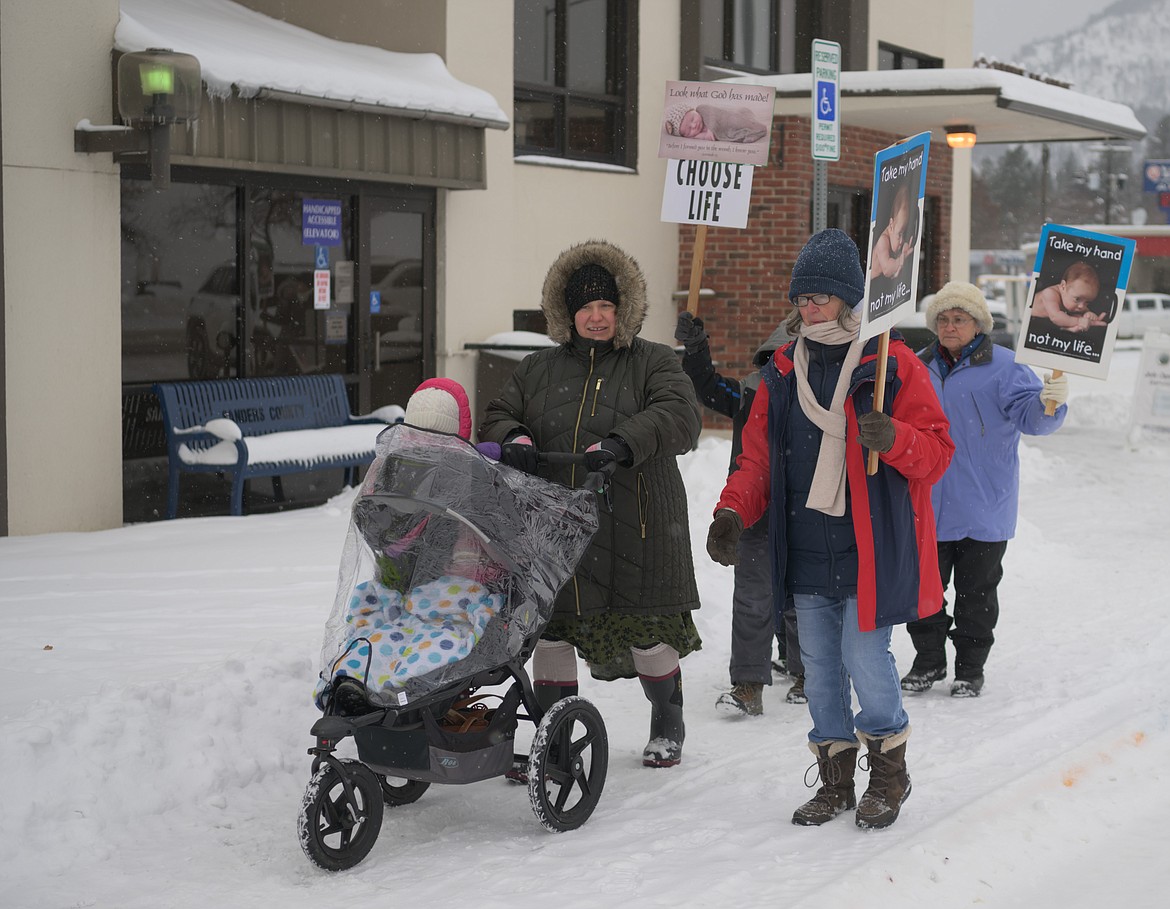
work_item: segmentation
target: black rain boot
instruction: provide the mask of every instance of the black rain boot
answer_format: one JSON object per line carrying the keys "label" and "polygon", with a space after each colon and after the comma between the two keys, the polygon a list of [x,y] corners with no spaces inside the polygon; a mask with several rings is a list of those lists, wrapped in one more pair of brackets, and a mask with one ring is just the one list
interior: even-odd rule
{"label": "black rain boot", "polygon": [[[563,685],[555,683],[546,683],[537,681],[533,686],[535,698],[543,714],[549,710],[555,703],[564,698],[577,695],[580,687],[575,683]],[[518,758],[514,760],[512,768],[505,772],[504,777],[512,782],[527,784],[528,780],[527,772],[528,766],[527,758]],[[551,756],[555,744],[549,748]]]}
{"label": "black rain boot", "polygon": [[914,645],[916,653],[911,670],[901,680],[901,688],[907,691],[920,692],[929,690],[935,681],[946,679],[947,670],[946,643],[951,622],[951,618],[942,612],[926,619],[908,623],[906,627]]}
{"label": "black rain boot", "polygon": [[951,689],[951,697],[979,697],[984,683],[984,666],[991,648],[990,643],[953,636],[956,650],[955,671],[955,680]]}
{"label": "black rain boot", "polygon": [[681,667],[670,675],[662,678],[653,678],[642,675],[638,676],[652,708],[650,730],[650,738],[643,752],[643,765],[650,767],[670,767],[680,763],[685,732],[683,717],[683,700],[681,676]]}
{"label": "black rain boot", "polygon": [[[856,808],[856,800],[854,778],[859,747],[857,743],[837,740],[821,743],[808,743],[816,758],[819,778],[822,784],[813,797],[794,812],[792,824],[802,826],[819,826],[834,818],[845,811]],[[806,770],[806,785],[810,786]]]}
{"label": "black rain boot", "polygon": [[892,825],[898,817],[901,806],[910,794],[911,784],[905,761],[906,742],[911,730],[909,725],[901,732],[878,739],[858,731],[858,735],[867,746],[867,760],[870,776],[869,785],[858,804],[855,819],[857,826],[866,829],[880,829]]}
{"label": "black rain boot", "polygon": [[576,683],[568,684],[547,683],[538,681],[534,683],[534,693],[538,704],[543,712],[547,712],[557,701],[572,696],[578,695],[580,686]]}

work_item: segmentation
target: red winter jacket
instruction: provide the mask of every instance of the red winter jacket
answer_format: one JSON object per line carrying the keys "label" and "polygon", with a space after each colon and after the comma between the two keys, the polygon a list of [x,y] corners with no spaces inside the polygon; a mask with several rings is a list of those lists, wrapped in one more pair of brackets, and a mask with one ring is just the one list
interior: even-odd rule
{"label": "red winter jacket", "polygon": [[[877,338],[867,343],[846,399],[846,472],[858,566],[856,585],[860,631],[868,631],[929,616],[941,609],[943,592],[938,567],[931,487],[947,469],[954,450],[948,422],[923,364],[895,333],[888,350],[884,411],[892,417],[896,433],[892,449],[880,455],[877,474],[865,475],[867,452],[858,441],[857,415],[872,410],[875,384]],[[777,351],[766,367],[744,430],[739,469],[730,475],[716,508],[733,508],[748,527],[768,511],[775,595],[782,602],[788,550],[786,513],[789,507],[805,509],[804,502],[787,502],[784,458],[772,457],[794,441],[786,436],[790,408],[798,408],[792,343]],[[800,516],[817,520],[819,512]]]}

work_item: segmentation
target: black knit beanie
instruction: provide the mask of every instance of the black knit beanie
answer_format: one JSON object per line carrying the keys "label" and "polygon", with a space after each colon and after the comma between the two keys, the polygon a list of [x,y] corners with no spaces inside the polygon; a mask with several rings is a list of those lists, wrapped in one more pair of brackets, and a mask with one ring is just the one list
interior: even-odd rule
{"label": "black knit beanie", "polygon": [[812,236],[798,255],[793,271],[789,289],[790,300],[802,294],[830,293],[839,297],[851,307],[856,306],[864,296],[865,282],[858,249],[851,237],[839,229],[829,228]]}
{"label": "black knit beanie", "polygon": [[570,318],[574,317],[578,310],[594,300],[605,300],[611,302],[616,306],[620,304],[620,297],[614,276],[604,267],[595,263],[587,263],[579,268],[570,275],[565,287],[565,300]]}

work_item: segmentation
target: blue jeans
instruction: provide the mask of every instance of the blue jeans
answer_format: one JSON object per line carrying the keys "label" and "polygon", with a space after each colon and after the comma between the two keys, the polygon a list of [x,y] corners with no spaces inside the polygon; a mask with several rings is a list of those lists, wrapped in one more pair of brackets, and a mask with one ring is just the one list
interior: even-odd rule
{"label": "blue jeans", "polygon": [[[800,645],[805,671],[805,690],[813,726],[808,739],[814,743],[833,741],[856,741],[855,728],[873,737],[882,737],[902,731],[908,725],[908,717],[903,708],[901,687],[894,657],[889,651],[892,629],[887,627],[868,632],[858,631],[857,596],[836,597],[796,594],[794,600],[798,618]],[[860,706],[860,711],[854,718],[851,685]]]}

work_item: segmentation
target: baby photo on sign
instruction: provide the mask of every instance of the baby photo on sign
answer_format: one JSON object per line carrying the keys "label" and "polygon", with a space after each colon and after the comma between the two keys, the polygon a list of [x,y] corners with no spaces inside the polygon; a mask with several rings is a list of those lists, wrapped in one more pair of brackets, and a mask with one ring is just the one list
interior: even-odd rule
{"label": "baby photo on sign", "polygon": [[1094,233],[1048,223],[1043,229],[1038,249],[1031,294],[1017,345],[1017,361],[1104,378],[1116,331],[1114,321],[1124,294],[1135,244],[1133,240]]}
{"label": "baby photo on sign", "polygon": [[774,91],[771,87],[716,83],[667,81],[659,156],[679,160],[709,160],[760,166],[766,164],[771,131]]}
{"label": "baby photo on sign", "polygon": [[871,242],[867,264],[865,302],[865,323],[874,327],[865,331],[866,337],[890,327],[888,316],[916,300],[918,254],[922,233],[923,203],[929,134],[923,134],[879,152],[875,158],[874,190],[871,214]]}

